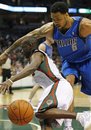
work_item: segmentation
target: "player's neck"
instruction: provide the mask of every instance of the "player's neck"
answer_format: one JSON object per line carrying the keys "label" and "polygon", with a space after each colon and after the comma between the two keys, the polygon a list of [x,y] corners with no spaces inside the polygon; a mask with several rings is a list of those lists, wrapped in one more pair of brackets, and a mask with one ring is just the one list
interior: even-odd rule
{"label": "player's neck", "polygon": [[66,25],[62,30],[61,28],[61,33],[65,34],[69,29],[72,25],[74,21],[71,17],[68,17]]}
{"label": "player's neck", "polygon": [[69,17],[67,23],[66,28],[69,29],[72,25],[74,21],[71,17]]}

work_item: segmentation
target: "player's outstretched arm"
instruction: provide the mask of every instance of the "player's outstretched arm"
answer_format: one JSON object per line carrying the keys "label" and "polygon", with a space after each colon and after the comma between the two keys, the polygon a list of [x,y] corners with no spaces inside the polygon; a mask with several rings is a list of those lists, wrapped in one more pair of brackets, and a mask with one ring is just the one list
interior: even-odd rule
{"label": "player's outstretched arm", "polygon": [[6,61],[7,57],[8,54],[13,50],[18,47],[22,44],[22,41],[26,39],[26,40],[30,40],[31,45],[33,42],[34,44],[36,40],[43,37],[49,37],[49,33],[52,32],[53,28],[53,23],[51,22],[49,23],[48,23],[42,26],[41,27],[30,32],[17,40],[7,49],[0,55],[0,64],[2,64]]}
{"label": "player's outstretched arm", "polygon": [[33,43],[38,39],[43,37],[47,37],[47,36],[53,28],[53,23],[51,22],[49,23],[48,23],[42,26],[41,27],[34,30],[25,35],[17,40],[6,50],[5,49],[5,53],[7,53],[7,54],[11,52],[13,50],[21,45],[22,41],[26,39],[26,40],[30,40],[31,43]]}
{"label": "player's outstretched arm", "polygon": [[2,83],[0,87],[0,92],[1,92],[5,93],[7,88],[8,90],[9,88],[13,83],[14,82],[19,80],[30,75],[31,74],[35,73],[34,72],[39,66],[43,60],[43,56],[44,57],[42,53],[38,52],[36,52],[36,53],[32,55],[31,60],[31,61],[30,65],[25,67],[20,73],[14,76],[13,76],[9,79]]}

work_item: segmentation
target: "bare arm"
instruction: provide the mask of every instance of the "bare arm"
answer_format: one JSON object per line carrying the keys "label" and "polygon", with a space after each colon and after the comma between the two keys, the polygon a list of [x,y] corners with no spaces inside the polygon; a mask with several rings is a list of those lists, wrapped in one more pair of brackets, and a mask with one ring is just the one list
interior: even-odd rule
{"label": "bare arm", "polygon": [[41,27],[30,32],[24,36],[20,38],[13,43],[13,45],[12,45],[4,52],[8,53],[15,49],[16,48],[21,45],[21,42],[25,39],[29,39],[31,43],[32,43],[38,39],[43,37],[47,37],[47,36],[53,29],[53,23],[51,22],[49,23],[48,23],[42,26]]}
{"label": "bare arm", "polygon": [[[34,71],[35,73],[35,71],[39,66],[43,60],[43,54],[39,53],[41,52],[37,52],[34,54],[33,55],[31,58],[31,62],[30,65],[24,68],[20,73],[16,75],[11,77],[10,79],[14,82],[25,77],[31,75],[29,74],[33,74]],[[37,61],[37,62],[36,63],[36,61]]]}
{"label": "bare arm", "polygon": [[44,55],[42,53],[38,52],[36,52],[36,53],[32,55],[31,60],[31,61],[30,65],[26,67],[18,74],[14,76],[13,76],[9,79],[2,83],[1,87],[0,88],[1,93],[3,91],[5,93],[7,88],[8,90],[9,88],[12,84],[14,82],[25,77],[29,76],[30,74],[34,74],[33,73],[39,66],[43,60],[44,59]]}
{"label": "bare arm", "polygon": [[40,44],[38,48],[40,50],[41,50],[45,52],[46,49],[45,44]]}
{"label": "bare arm", "polygon": [[86,18],[83,18],[80,24],[79,32],[81,37],[86,37],[91,34],[91,20]]}

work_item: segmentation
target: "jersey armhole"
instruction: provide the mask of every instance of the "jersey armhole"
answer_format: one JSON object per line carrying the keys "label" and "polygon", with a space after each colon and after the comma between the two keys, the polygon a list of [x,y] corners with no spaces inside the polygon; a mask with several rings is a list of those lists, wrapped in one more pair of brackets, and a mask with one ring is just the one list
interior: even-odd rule
{"label": "jersey armhole", "polygon": [[81,17],[77,26],[77,34],[80,38],[81,37],[79,33],[80,26],[81,20],[82,22],[83,17]]}
{"label": "jersey armhole", "polygon": [[77,34],[85,43],[85,38],[81,37],[79,33],[80,24],[83,18],[84,17],[81,17],[78,24],[77,30]]}

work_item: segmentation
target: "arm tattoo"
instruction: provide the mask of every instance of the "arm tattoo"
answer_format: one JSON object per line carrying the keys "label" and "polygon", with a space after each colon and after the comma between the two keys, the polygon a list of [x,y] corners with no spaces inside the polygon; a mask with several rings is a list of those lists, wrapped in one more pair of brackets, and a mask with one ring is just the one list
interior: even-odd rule
{"label": "arm tattoo", "polygon": [[31,36],[30,39],[30,44],[35,43],[37,41],[37,37],[33,36]]}

